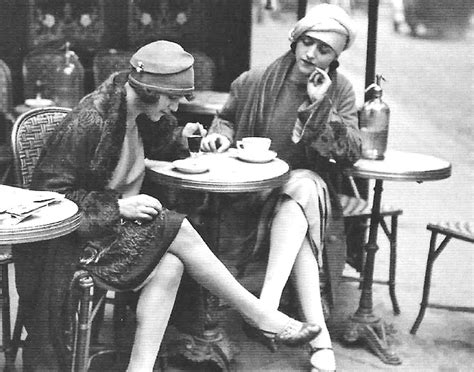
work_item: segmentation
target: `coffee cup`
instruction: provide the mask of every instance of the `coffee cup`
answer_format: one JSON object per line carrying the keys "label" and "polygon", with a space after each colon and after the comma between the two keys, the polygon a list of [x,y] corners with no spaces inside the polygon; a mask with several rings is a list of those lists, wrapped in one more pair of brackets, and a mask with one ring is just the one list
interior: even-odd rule
{"label": "coffee cup", "polygon": [[240,150],[244,150],[245,152],[258,154],[259,153],[264,153],[268,151],[270,147],[271,143],[271,139],[264,137],[245,137],[241,140],[237,141],[237,148]]}

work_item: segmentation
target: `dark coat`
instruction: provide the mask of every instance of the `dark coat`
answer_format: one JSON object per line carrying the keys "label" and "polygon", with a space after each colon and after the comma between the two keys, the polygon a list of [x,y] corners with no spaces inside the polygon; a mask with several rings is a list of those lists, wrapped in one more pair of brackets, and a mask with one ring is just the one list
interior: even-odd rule
{"label": "dark coat", "polygon": [[[159,223],[141,227],[131,223],[121,224],[118,202],[120,195],[107,187],[119,159],[126,128],[126,74],[117,74],[112,76],[95,91],[83,98],[78,106],[70,112],[49,139],[36,166],[31,185],[31,189],[56,191],[64,194],[78,205],[83,215],[79,229],[68,236],[44,242],[14,246],[13,251],[16,268],[16,282],[22,308],[25,312],[25,324],[29,335],[23,356],[25,370],[50,371],[67,369],[68,354],[65,349],[64,314],[69,284],[85,247],[91,245],[100,252],[113,246],[122,255],[112,263],[118,271],[127,265],[145,249],[156,246],[157,242],[167,248],[178,230],[183,217],[168,211]],[[143,139],[146,157],[172,160],[187,153],[177,139],[181,132],[176,126],[176,118],[167,117],[150,126],[141,118],[139,129]],[[148,267],[138,279],[138,283],[128,283],[121,288],[120,278],[110,278],[112,285],[122,289],[135,286],[146,278]],[[103,270],[110,263],[90,267],[92,274],[108,278]]]}
{"label": "dark coat", "polygon": [[[331,160],[337,160],[338,167],[350,165],[359,159],[361,154],[361,137],[359,132],[355,96],[352,86],[348,79],[336,71],[338,63],[334,63],[329,73],[332,83],[325,98],[317,108],[313,110],[311,103],[307,104],[308,109],[300,110],[294,115],[307,125],[302,140],[298,145],[303,147],[304,159],[297,164],[289,164],[292,169],[309,169],[321,176],[328,186],[332,204],[332,214],[326,231],[324,257],[331,299],[334,306],[337,299],[337,289],[345,263],[346,245],[342,209],[331,181],[338,171]],[[219,133],[235,141],[247,136],[267,136],[267,128],[272,125],[272,117],[278,96],[289,73],[295,62],[295,58],[293,52],[288,52],[265,69],[253,69],[242,74],[232,83],[229,99],[212,123],[209,133]],[[264,212],[269,211],[276,202],[276,198],[269,198],[259,220],[265,220],[272,217]],[[250,202],[254,209],[258,206],[254,199]]]}

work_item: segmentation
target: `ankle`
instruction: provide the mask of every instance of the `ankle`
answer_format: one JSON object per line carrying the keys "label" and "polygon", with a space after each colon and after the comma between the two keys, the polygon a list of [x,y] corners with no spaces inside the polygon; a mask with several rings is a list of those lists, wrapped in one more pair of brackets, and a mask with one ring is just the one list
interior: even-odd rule
{"label": "ankle", "polygon": [[278,333],[282,331],[287,325],[290,322],[291,318],[277,310],[267,308],[257,320],[255,324],[259,329],[274,333]]}
{"label": "ankle", "polygon": [[317,349],[318,348],[332,348],[332,344],[330,336],[328,331],[326,327],[322,327],[321,333],[315,338],[309,342],[311,348]]}

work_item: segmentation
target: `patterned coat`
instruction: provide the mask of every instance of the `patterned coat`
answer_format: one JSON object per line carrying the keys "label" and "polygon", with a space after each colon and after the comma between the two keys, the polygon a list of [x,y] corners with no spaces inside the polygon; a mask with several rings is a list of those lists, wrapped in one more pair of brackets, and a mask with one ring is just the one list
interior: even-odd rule
{"label": "patterned coat", "polygon": [[[121,223],[118,202],[120,195],[107,187],[108,183],[119,160],[126,127],[126,93],[124,85],[127,80],[127,74],[114,74],[95,91],[83,98],[78,106],[70,112],[49,139],[34,171],[31,188],[38,190],[50,190],[62,193],[79,205],[83,218],[79,229],[70,235],[49,241],[15,246],[13,252],[16,268],[17,287],[25,317],[28,338],[23,357],[25,370],[51,371],[66,369],[68,356],[65,351],[64,314],[69,284],[85,247],[93,247],[96,258],[88,267],[96,278],[115,288],[124,290],[134,288],[146,278],[152,268],[134,265],[135,259],[160,246],[163,254],[175,236],[184,216],[166,210],[162,219],[155,219],[156,223],[150,223],[139,226],[129,222]],[[178,140],[181,134],[174,117],[166,117],[151,126],[141,117],[137,122],[144,142],[145,156],[152,159],[173,160],[188,153]],[[122,279],[124,271],[134,275],[127,283]],[[156,265],[156,260],[148,265]]]}

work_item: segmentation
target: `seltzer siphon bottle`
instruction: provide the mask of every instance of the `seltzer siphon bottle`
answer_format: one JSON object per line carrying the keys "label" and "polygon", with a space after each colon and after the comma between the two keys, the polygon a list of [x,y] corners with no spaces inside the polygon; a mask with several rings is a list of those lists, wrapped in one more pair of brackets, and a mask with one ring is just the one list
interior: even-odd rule
{"label": "seltzer siphon bottle", "polygon": [[372,90],[372,98],[365,103],[359,113],[359,126],[362,136],[362,157],[366,159],[379,160],[383,159],[387,148],[390,113],[390,109],[386,103],[382,100],[382,96],[383,92],[380,84],[383,79],[382,75],[376,75],[376,83],[367,86],[366,93]]}

